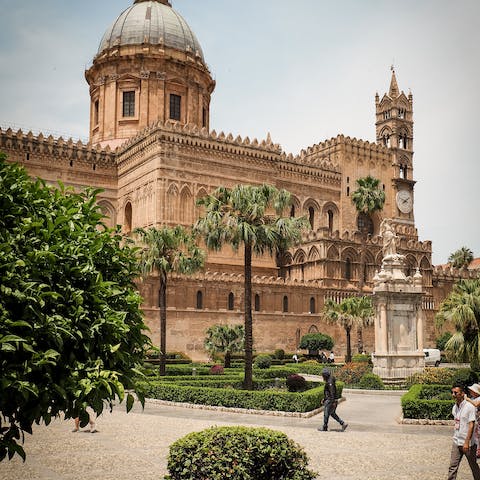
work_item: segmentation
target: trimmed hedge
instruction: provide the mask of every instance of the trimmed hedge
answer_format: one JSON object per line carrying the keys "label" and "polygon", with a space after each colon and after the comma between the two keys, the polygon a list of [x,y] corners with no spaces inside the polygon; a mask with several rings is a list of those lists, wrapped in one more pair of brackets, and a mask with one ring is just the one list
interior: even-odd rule
{"label": "trimmed hedge", "polygon": [[[145,397],[177,402],[183,402],[195,404],[251,409],[296,412],[306,412],[314,410],[320,406],[323,395],[323,385],[300,393],[294,393],[278,391],[259,391],[237,390],[233,388],[218,388],[183,386],[170,383],[153,382],[144,385]],[[337,391],[341,391],[337,384]]]}
{"label": "trimmed hedge", "polygon": [[448,420],[452,419],[451,411],[454,403],[451,399],[447,400],[445,393],[451,391],[451,386],[447,385],[424,385],[418,384],[412,386],[407,393],[402,396],[401,401],[402,409],[404,418],[419,419],[444,420]]}
{"label": "trimmed hedge", "polygon": [[198,479],[221,480],[227,479],[236,480],[265,480],[269,479],[298,480],[312,480],[316,477],[316,473],[307,469],[308,459],[303,449],[281,432],[263,428],[241,427],[214,427],[198,432],[193,432],[178,440],[170,446],[166,480],[187,480]]}

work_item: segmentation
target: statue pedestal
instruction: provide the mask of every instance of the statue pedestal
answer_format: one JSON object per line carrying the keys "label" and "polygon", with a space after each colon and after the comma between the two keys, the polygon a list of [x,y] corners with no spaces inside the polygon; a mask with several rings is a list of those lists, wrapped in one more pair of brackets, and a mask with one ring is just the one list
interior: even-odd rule
{"label": "statue pedestal", "polygon": [[422,294],[422,278],[418,270],[413,278],[404,276],[405,257],[397,254],[384,256],[381,271],[376,274],[374,278],[373,301],[376,309],[375,322],[375,352],[373,356],[374,373],[380,376],[384,381],[392,383],[398,382],[415,373],[423,371],[425,364],[423,349],[423,319],[421,306]]}

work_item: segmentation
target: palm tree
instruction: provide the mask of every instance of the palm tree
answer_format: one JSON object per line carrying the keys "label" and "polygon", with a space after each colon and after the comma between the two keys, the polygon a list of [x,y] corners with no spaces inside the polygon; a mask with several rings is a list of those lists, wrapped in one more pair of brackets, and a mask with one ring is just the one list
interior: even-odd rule
{"label": "palm tree", "polygon": [[461,280],[455,284],[450,294],[441,304],[438,312],[436,318],[437,327],[442,327],[447,321],[452,323],[456,331],[448,341],[445,346],[445,350],[449,352],[454,359],[458,361],[469,361],[472,369],[478,371],[480,367],[480,278],[469,280]]}
{"label": "palm tree", "polygon": [[229,325],[215,325],[208,328],[206,332],[207,334],[204,344],[206,350],[213,355],[217,353],[224,353],[224,367],[229,369],[231,360],[231,353],[239,352],[244,349],[244,342],[245,334],[243,325],[227,326]]}
{"label": "palm tree", "polygon": [[[373,234],[373,230],[371,227],[373,224],[371,217],[376,212],[382,210],[385,202],[385,192],[380,187],[380,180],[368,175],[367,177],[361,178],[356,181],[358,188],[352,194],[352,201],[356,209],[359,216],[358,227],[361,234],[362,245],[360,259],[360,266],[358,286],[359,295],[362,295],[366,275],[365,271],[366,267],[366,244],[368,234]],[[362,328],[358,328],[358,336],[357,343],[359,353],[363,352],[363,343]]]}
{"label": "palm tree", "polygon": [[448,262],[452,264],[455,268],[466,268],[473,261],[474,257],[472,250],[466,247],[461,247],[461,248],[452,253],[448,258]]}
{"label": "palm tree", "polygon": [[189,274],[203,268],[205,253],[196,245],[194,235],[181,226],[169,227],[163,226],[159,228],[150,228],[146,230],[139,228],[135,230],[144,246],[140,256],[140,270],[145,277],[152,273],[157,273],[159,278],[160,335],[160,364],[159,375],[165,375],[166,371],[166,320],[167,286],[167,277],[170,272]]}
{"label": "palm tree", "polygon": [[326,323],[337,324],[344,328],[346,333],[346,343],[347,347],[346,358],[346,362],[351,362],[352,357],[351,350],[351,331],[353,327],[360,328],[365,327],[371,324],[374,318],[374,312],[371,298],[367,296],[349,297],[338,303],[333,300],[329,299],[325,302],[323,317]]}
{"label": "palm tree", "polygon": [[251,390],[253,383],[253,373],[252,290],[252,253],[260,255],[267,252],[272,255],[280,250],[285,249],[301,239],[301,230],[308,225],[306,218],[282,217],[283,212],[291,203],[291,198],[289,192],[277,189],[269,185],[255,186],[247,185],[238,185],[232,188],[220,187],[210,195],[199,200],[197,204],[205,206],[205,216],[198,220],[194,229],[202,234],[209,249],[218,250],[226,243],[231,244],[235,251],[243,244],[244,250],[244,314],[245,336],[245,388]]}

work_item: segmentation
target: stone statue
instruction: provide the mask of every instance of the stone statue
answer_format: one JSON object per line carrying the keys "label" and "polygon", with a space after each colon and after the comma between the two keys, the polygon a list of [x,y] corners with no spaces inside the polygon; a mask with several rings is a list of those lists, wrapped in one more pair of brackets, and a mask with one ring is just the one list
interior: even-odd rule
{"label": "stone statue", "polygon": [[390,219],[385,219],[381,222],[380,229],[380,234],[383,240],[383,254],[384,258],[392,255],[396,255],[396,244],[397,236],[394,230]]}

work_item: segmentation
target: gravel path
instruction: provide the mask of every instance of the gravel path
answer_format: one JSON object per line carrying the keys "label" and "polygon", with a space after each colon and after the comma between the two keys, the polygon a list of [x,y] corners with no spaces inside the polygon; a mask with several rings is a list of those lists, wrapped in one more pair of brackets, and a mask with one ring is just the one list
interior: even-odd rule
{"label": "gravel path", "polygon": [[[342,433],[337,423],[330,419],[330,432],[317,432],[323,418],[322,414],[309,418],[278,417],[210,411],[153,404],[147,404],[144,411],[137,407],[127,415],[123,406],[116,407],[112,413],[105,413],[97,421],[98,433],[80,432],[72,434],[73,421],[55,420],[48,426],[35,426],[33,435],[26,438],[27,461],[23,463],[18,458],[0,463],[0,480],[78,480],[88,478],[95,480],[160,480],[166,472],[166,463],[169,446],[172,442],[188,433],[216,425],[242,425],[261,426],[280,430],[304,447],[310,460],[309,466],[319,473],[317,479],[340,480],[438,480],[446,477],[450,454],[452,426],[399,425],[396,421],[401,412],[399,395],[363,394],[349,391],[345,393],[346,401],[340,404],[337,413],[349,423],[348,429]],[[464,480],[472,478],[466,461],[462,461],[458,480]]]}

